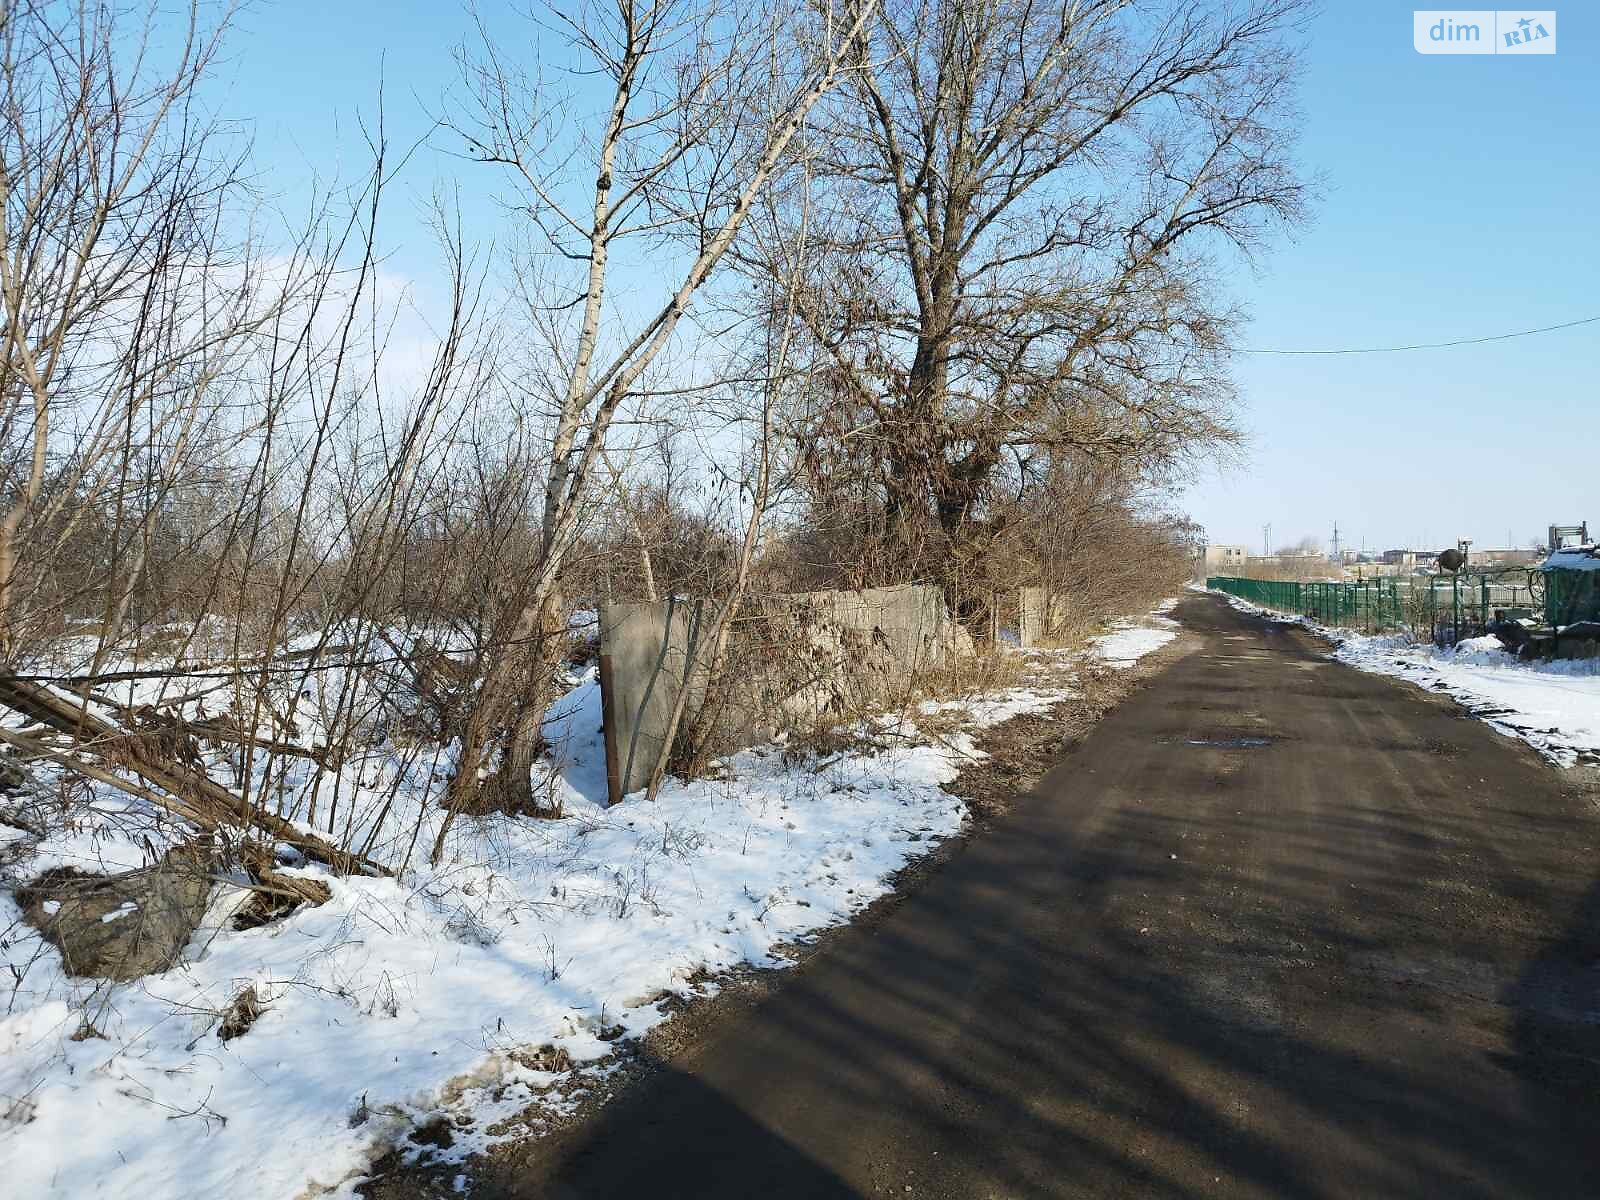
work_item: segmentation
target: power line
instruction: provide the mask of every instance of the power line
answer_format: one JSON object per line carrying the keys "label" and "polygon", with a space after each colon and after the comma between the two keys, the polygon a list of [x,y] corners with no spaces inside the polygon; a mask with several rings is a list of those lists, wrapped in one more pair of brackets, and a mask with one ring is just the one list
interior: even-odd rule
{"label": "power line", "polygon": [[1481,337],[1458,339],[1444,342],[1359,348],[1307,349],[1241,348],[1237,353],[1288,356],[1325,356],[1388,353],[1448,348],[1494,342],[1568,329],[1600,322],[1600,314],[1560,324]]}

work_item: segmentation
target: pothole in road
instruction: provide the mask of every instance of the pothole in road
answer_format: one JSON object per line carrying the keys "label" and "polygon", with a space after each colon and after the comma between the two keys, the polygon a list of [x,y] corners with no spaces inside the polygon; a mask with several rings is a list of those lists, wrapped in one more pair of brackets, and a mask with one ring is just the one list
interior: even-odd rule
{"label": "pothole in road", "polygon": [[1237,735],[1232,734],[1231,735],[1194,736],[1177,739],[1164,738],[1159,740],[1164,744],[1179,744],[1193,747],[1216,748],[1260,748],[1271,744],[1276,738],[1265,736]]}

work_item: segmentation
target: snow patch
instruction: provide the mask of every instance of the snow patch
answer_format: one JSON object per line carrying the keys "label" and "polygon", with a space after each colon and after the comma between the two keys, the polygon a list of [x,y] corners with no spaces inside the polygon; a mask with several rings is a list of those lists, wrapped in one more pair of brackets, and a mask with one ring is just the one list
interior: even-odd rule
{"label": "snow patch", "polygon": [[1565,548],[1552,552],[1537,569],[1541,571],[1559,570],[1576,571],[1600,571],[1600,547],[1593,545],[1586,546]]}
{"label": "snow patch", "polygon": [[1150,616],[1138,620],[1124,619],[1111,623],[1111,633],[1090,639],[1092,654],[1119,669],[1130,669],[1142,657],[1159,649],[1177,636],[1178,623],[1161,614],[1169,612],[1178,604],[1178,598],[1174,597],[1163,601]]}

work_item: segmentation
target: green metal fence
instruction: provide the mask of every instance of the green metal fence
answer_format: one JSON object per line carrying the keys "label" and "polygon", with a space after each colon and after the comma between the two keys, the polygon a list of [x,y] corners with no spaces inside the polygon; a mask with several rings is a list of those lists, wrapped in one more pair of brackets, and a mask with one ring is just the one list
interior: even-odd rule
{"label": "green metal fence", "polygon": [[1399,581],[1393,577],[1341,582],[1287,582],[1228,577],[1208,577],[1206,586],[1238,597],[1251,603],[1285,613],[1304,616],[1324,625],[1356,629],[1371,633],[1401,628],[1406,622]]}
{"label": "green metal fence", "polygon": [[1535,616],[1545,604],[1545,590],[1543,578],[1538,571],[1526,568],[1507,568],[1496,570],[1470,571],[1417,578],[1411,584],[1419,595],[1419,602],[1414,607],[1413,629],[1419,637],[1427,637],[1440,646],[1452,646],[1465,639],[1484,635],[1499,612],[1509,617]]}
{"label": "green metal fence", "polygon": [[1485,634],[1499,612],[1511,617],[1534,615],[1546,606],[1546,586],[1539,572],[1525,568],[1417,576],[1386,577],[1344,582],[1285,582],[1226,577],[1208,577],[1207,586],[1273,610],[1307,617],[1323,625],[1356,629],[1370,633],[1406,630],[1446,647],[1465,639]]}

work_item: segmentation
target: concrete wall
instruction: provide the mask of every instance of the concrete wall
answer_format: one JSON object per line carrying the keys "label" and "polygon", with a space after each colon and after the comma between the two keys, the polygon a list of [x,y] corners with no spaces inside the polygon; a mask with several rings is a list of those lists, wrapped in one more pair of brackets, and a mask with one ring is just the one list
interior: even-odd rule
{"label": "concrete wall", "polygon": [[1233,566],[1243,566],[1249,555],[1249,548],[1242,544],[1207,544],[1204,553],[1204,561],[1209,574],[1227,574],[1222,568]]}
{"label": "concrete wall", "polygon": [[948,614],[939,590],[925,585],[900,585],[853,591],[824,591],[763,597],[758,600],[766,619],[768,640],[757,660],[763,687],[749,689],[761,693],[764,704],[797,721],[818,721],[830,715],[881,707],[911,687],[918,675],[943,664],[950,655],[971,655],[971,637]]}
{"label": "concrete wall", "polygon": [[[802,725],[888,705],[907,692],[919,674],[972,651],[971,637],[948,615],[939,590],[921,584],[869,589],[749,597],[732,626],[725,674],[714,697],[720,749],[764,741],[785,725]],[[706,664],[718,611],[716,601],[702,600],[609,603],[600,607],[600,670],[610,802],[646,786],[680,689],[690,687],[689,720],[707,699]]]}

